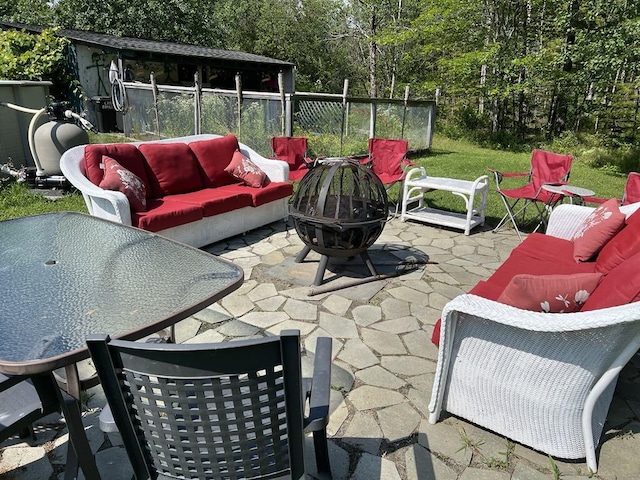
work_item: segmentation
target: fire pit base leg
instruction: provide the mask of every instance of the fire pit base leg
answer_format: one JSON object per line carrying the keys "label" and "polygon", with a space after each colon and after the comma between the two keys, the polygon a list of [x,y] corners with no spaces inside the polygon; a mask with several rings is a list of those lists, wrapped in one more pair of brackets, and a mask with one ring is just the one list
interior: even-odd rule
{"label": "fire pit base leg", "polygon": [[377,276],[378,274],[370,258],[370,257],[366,251],[365,251],[360,254],[360,255],[363,261],[368,268],[370,272],[373,276]]}
{"label": "fire pit base leg", "polygon": [[295,259],[295,263],[302,263],[308,254],[310,253],[311,249],[309,246],[305,245],[303,249],[299,252]]}
{"label": "fire pit base leg", "polygon": [[328,256],[323,254],[320,259],[318,267],[314,281],[314,285],[318,286],[322,284],[329,258]]}

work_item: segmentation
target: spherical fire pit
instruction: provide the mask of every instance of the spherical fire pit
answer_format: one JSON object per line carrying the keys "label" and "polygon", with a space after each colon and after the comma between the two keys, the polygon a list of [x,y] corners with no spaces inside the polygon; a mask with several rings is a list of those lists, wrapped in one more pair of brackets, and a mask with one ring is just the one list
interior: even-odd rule
{"label": "spherical fire pit", "polygon": [[377,239],[381,234],[388,216],[388,201],[386,191],[381,181],[370,169],[355,162],[345,159],[325,159],[309,171],[300,182],[291,202],[290,214],[297,232],[305,245],[295,261],[301,263],[312,249],[320,254],[321,258],[314,284],[321,285],[329,257],[351,257],[360,254],[373,275],[377,274],[366,251]]}

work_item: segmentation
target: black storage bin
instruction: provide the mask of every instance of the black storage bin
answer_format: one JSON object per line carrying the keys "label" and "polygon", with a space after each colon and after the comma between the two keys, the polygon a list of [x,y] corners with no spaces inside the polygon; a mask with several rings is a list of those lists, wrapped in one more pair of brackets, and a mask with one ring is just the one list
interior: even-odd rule
{"label": "black storage bin", "polygon": [[110,97],[94,96],[90,98],[93,112],[96,119],[96,124],[95,126],[99,132],[117,132],[116,113]]}

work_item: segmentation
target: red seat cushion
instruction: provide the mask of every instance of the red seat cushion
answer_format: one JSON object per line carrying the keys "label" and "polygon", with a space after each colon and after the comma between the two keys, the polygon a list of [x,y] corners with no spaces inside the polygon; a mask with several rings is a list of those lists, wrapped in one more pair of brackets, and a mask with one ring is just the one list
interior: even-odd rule
{"label": "red seat cushion", "polygon": [[149,185],[152,192],[152,196],[156,198],[168,195],[189,192],[203,188],[199,165],[194,154],[187,144],[179,142],[175,143],[151,143],[139,145],[139,149],[145,157],[148,168]]}
{"label": "red seat cushion", "polygon": [[263,188],[253,188],[246,185],[237,184],[226,187],[238,193],[247,193],[252,196],[252,207],[257,207],[276,200],[286,198],[293,193],[293,184],[286,182],[272,182]]}
{"label": "red seat cushion", "polygon": [[640,276],[638,273],[640,270],[640,252],[622,262],[605,275],[602,281],[582,307],[581,311],[588,311],[626,304],[637,300],[640,293]]}
{"label": "red seat cushion", "polygon": [[[107,156],[117,161],[120,165],[134,174],[147,186],[149,185],[145,164],[146,163],[144,157],[137,147],[131,144],[123,143],[119,144],[95,144],[85,146],[84,153],[84,158],[86,175],[89,180],[96,185],[99,185],[104,176],[104,167],[102,163],[102,157]],[[150,194],[149,189],[147,188],[147,198]]]}
{"label": "red seat cushion", "polygon": [[237,182],[229,175],[224,170],[231,161],[234,153],[239,147],[237,138],[233,135],[228,135],[223,137],[212,139],[193,142],[188,145],[194,153],[203,173],[203,182],[205,187],[217,187]]}
{"label": "red seat cushion", "polygon": [[200,206],[203,210],[203,215],[206,217],[229,212],[242,207],[252,206],[252,198],[249,192],[243,192],[234,190],[232,185],[214,188],[207,188],[193,192],[174,195],[170,198],[187,204]]}
{"label": "red seat cushion", "polygon": [[103,156],[103,162],[105,169],[105,175],[99,185],[103,189],[123,192],[127,198],[132,211],[146,211],[146,187],[139,177],[123,167],[115,160],[107,156]]}
{"label": "red seat cushion", "polygon": [[132,212],[132,224],[137,227],[148,231],[155,232],[176,226],[181,225],[199,220],[203,218],[203,210],[200,206],[181,202],[169,197],[162,198],[153,198],[148,200],[147,205],[148,211],[144,212]]}
{"label": "red seat cushion", "polygon": [[637,210],[627,219],[626,224],[615,236],[606,243],[596,258],[595,265],[596,270],[605,274],[609,272],[625,260],[640,251],[640,210]]}
{"label": "red seat cushion", "polygon": [[514,251],[518,257],[525,256],[535,261],[559,262],[574,265],[575,263],[573,256],[574,245],[572,241],[540,233],[531,233]]}

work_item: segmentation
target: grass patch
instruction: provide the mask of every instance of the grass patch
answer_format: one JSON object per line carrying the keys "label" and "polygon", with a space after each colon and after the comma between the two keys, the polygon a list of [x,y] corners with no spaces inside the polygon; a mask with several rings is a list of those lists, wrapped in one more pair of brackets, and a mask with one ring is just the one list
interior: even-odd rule
{"label": "grass patch", "polygon": [[87,213],[87,211],[82,195],[76,192],[63,195],[55,200],[46,199],[43,194],[36,191],[31,191],[25,183],[14,183],[0,189],[0,220],[4,220],[53,212],[62,211],[74,211]]}

